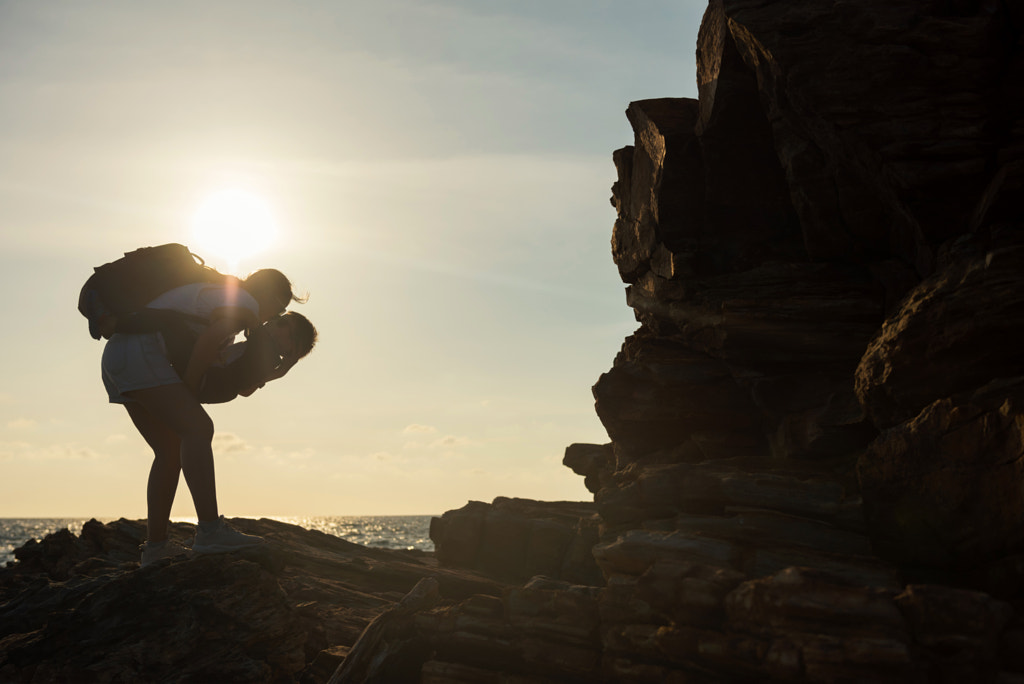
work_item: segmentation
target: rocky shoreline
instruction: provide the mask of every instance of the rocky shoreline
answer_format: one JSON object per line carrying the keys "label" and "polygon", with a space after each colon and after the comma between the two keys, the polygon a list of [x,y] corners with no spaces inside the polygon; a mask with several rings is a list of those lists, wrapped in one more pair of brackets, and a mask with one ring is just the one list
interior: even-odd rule
{"label": "rocky shoreline", "polygon": [[513,683],[530,682],[724,683],[729,682],[1024,682],[1024,132],[1024,6],[1012,0],[862,0],[858,2],[710,0],[696,45],[699,99],[667,98],[629,103],[634,143],[614,152],[612,254],[640,326],[594,386],[596,411],[611,439],[607,445],[570,444],[563,464],[584,478],[593,502],[542,502],[507,499],[470,503],[433,520],[434,554],[373,550],[272,520],[235,520],[239,529],[269,538],[266,549],[136,567],[142,522],[89,523],[78,538],[64,532],[17,550],[18,563],[0,571],[0,681],[157,681]]}
{"label": "rocky shoreline", "polygon": [[[105,524],[89,521],[78,537],[65,530],[15,550],[17,561],[0,570],[0,682],[157,681],[230,682],[326,682],[369,624],[399,601],[421,580],[429,577],[449,601],[500,594],[503,584],[471,572],[439,567],[432,553],[370,549],[330,535],[273,520],[232,519],[238,529],[267,538],[266,547],[220,556],[182,557],[138,568],[138,547],[145,535],[144,521],[119,520]],[[173,523],[171,538],[184,543],[192,538],[192,525]]]}

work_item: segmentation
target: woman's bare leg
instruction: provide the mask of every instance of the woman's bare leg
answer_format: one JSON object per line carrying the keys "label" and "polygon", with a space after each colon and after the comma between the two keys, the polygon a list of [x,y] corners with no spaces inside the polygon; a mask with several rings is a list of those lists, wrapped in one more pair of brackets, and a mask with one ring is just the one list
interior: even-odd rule
{"label": "woman's bare leg", "polygon": [[135,426],[153,450],[154,458],[149,475],[147,490],[147,540],[151,542],[160,542],[166,539],[170,513],[180,476],[180,439],[167,425],[156,419],[143,407],[137,403],[130,403],[124,405]]}
{"label": "woman's bare leg", "polygon": [[[212,444],[214,429],[213,422],[196,398],[189,392],[183,383],[167,385],[124,393],[136,401],[149,417],[142,419],[143,426],[139,428],[156,453],[157,447],[152,444],[144,429],[166,450],[168,431],[179,439],[178,464],[191,493],[199,521],[214,521],[218,519],[218,512]],[[158,460],[162,461],[157,474],[151,469],[149,495],[157,494],[151,504],[154,513],[162,515],[165,506],[169,518],[170,504],[173,500],[173,492],[168,496],[171,468],[166,458],[154,460],[154,470]],[[151,426],[151,422],[160,424],[159,432]],[[176,473],[173,481],[176,488],[177,478]],[[166,530],[166,518],[162,524]]]}

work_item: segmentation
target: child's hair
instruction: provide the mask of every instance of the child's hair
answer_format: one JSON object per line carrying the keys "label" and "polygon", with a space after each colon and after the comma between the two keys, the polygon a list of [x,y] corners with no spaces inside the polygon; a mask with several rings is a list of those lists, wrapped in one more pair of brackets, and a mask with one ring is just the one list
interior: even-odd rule
{"label": "child's hair", "polygon": [[304,303],[308,300],[308,296],[301,296],[294,293],[289,279],[280,271],[276,269],[260,269],[248,275],[242,282],[243,287],[252,293],[266,293],[272,295],[281,302],[282,306],[286,307],[291,302]]}
{"label": "child's hair", "polygon": [[291,333],[298,353],[297,358],[301,358],[310,353],[317,341],[318,335],[317,331],[309,319],[303,315],[295,312],[289,311],[281,315],[288,321],[291,328]]}

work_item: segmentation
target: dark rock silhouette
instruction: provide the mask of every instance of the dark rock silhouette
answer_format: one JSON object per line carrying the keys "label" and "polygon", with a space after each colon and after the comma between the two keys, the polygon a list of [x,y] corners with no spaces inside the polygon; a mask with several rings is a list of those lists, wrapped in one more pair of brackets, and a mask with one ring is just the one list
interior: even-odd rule
{"label": "dark rock silhouette", "polygon": [[640,326],[593,388],[596,408],[611,443],[569,445],[563,463],[584,478],[594,502],[475,501],[434,520],[435,555],[374,552],[266,521],[239,522],[275,541],[267,550],[134,570],[140,524],[89,525],[79,540],[65,533],[19,550],[20,564],[1,573],[0,680],[202,680],[374,682],[1024,682],[1024,268],[1024,8],[1010,0],[861,0],[857,2],[711,0],[697,40],[698,99],[670,98],[632,102],[627,109],[635,144],[615,151],[613,256]]}
{"label": "dark rock silhouette", "polygon": [[[613,256],[640,326],[593,389],[610,445],[571,445],[564,463],[585,478],[599,514],[599,541],[592,550],[604,580],[594,583],[538,576],[498,604],[424,610],[417,637],[425,647],[420,681],[810,682],[1024,681],[1022,602],[1024,587],[1024,405],[1021,352],[1024,234],[1024,14],[1016,3],[888,0],[842,3],[711,0],[698,39],[698,100],[671,98],[633,102],[627,109],[635,144],[615,152]],[[462,565],[459,546],[436,537],[439,559]],[[464,508],[480,532],[492,510]],[[562,616],[574,612],[578,629],[567,629]]]}
{"label": "dark rock silhouette", "polygon": [[490,576],[510,582],[524,582],[534,576],[543,575],[583,584],[597,584],[603,579],[591,551],[598,540],[598,518],[594,504],[575,502],[539,502],[521,499],[498,498],[491,504],[471,502],[461,509],[448,512],[432,521],[430,535],[437,549],[437,559],[442,565],[472,568]]}
{"label": "dark rock silhouette", "polygon": [[[435,584],[439,605],[480,595],[498,595],[503,585],[471,572],[438,567],[431,554],[366,548],[326,534],[275,521],[235,519],[231,523],[245,532],[263,535],[269,543],[262,547],[232,554],[167,560],[139,569],[139,546],[145,535],[144,522],[121,520],[104,525],[90,520],[78,538],[65,530],[16,550],[17,562],[0,571],[0,682],[325,682],[372,620],[395,605],[425,577]],[[170,535],[181,543],[192,536],[192,526],[175,522]]]}

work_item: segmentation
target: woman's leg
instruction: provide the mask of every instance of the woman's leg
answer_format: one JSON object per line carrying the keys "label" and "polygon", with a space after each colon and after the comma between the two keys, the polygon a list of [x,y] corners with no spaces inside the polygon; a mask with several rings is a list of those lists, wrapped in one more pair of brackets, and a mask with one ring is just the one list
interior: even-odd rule
{"label": "woman's leg", "polygon": [[[189,392],[182,382],[124,393],[145,410],[153,420],[162,424],[179,439],[179,463],[192,496],[199,522],[216,521],[219,517],[217,504],[212,442],[214,431],[213,422],[196,398]],[[170,470],[169,465],[157,478],[165,483]],[[161,494],[166,494],[166,484],[157,488]]]}
{"label": "woman's leg", "polygon": [[155,453],[149,476],[147,491],[147,540],[156,543],[166,539],[170,513],[180,476],[181,467],[180,452],[180,439],[167,425],[153,417],[143,406],[137,403],[131,403],[124,405],[135,426]]}

